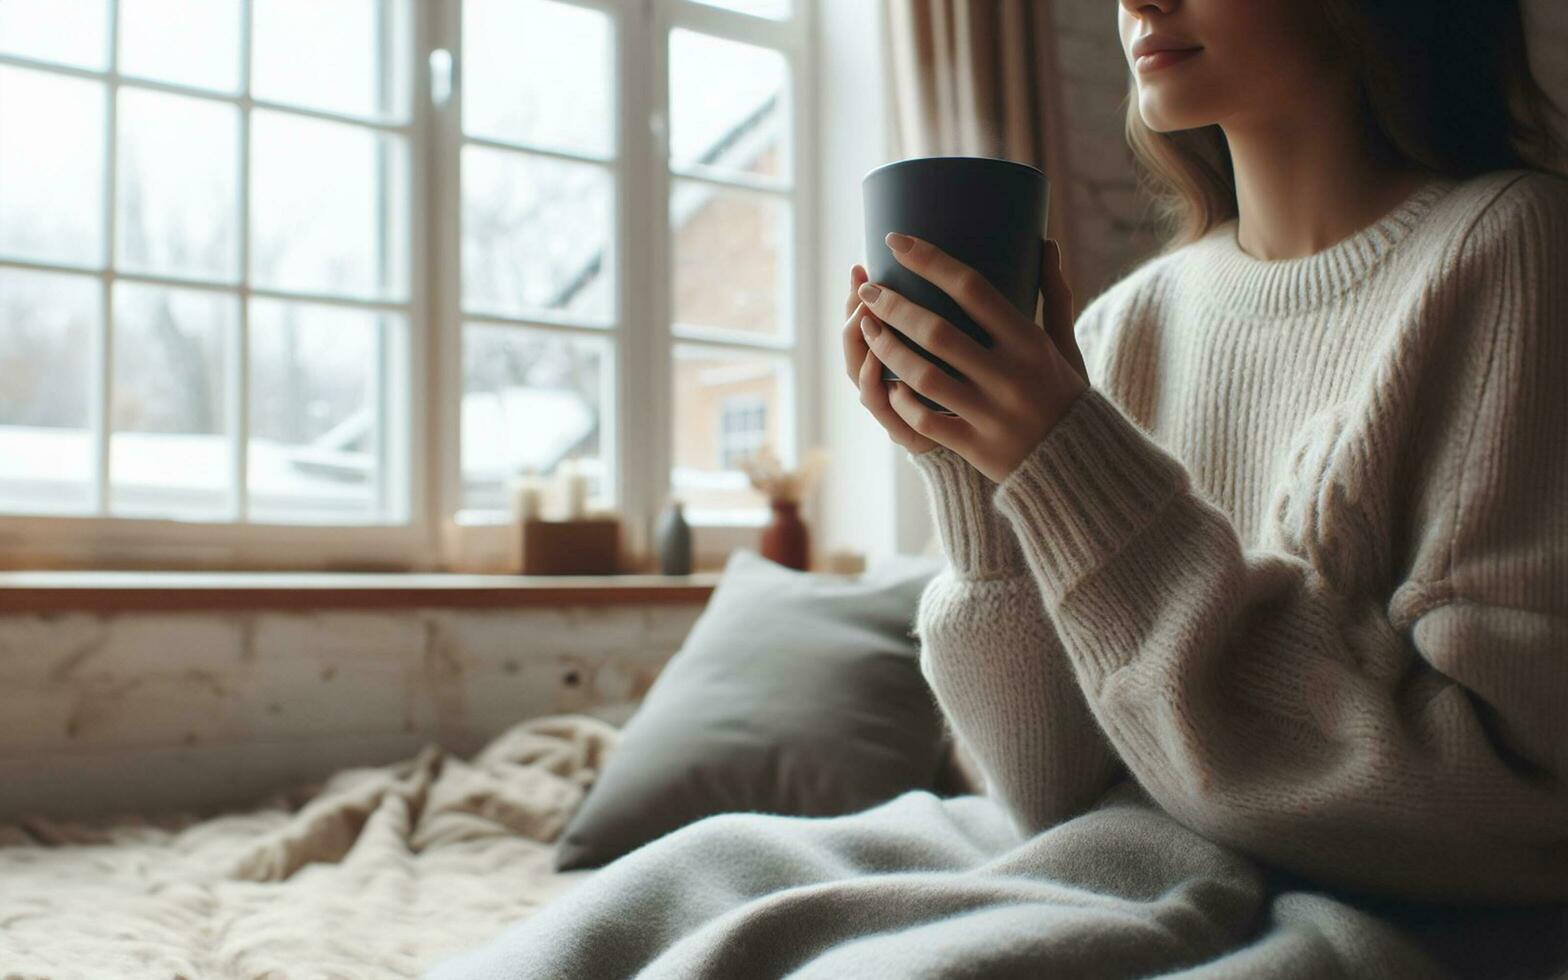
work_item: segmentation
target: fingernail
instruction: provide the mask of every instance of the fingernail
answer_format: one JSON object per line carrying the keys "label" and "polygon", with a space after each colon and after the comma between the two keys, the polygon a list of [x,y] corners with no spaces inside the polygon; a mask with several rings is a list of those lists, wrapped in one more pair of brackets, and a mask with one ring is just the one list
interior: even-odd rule
{"label": "fingernail", "polygon": [[862,300],[869,304],[875,302],[880,295],[882,289],[868,282],[861,285],[858,289],[858,294]]}
{"label": "fingernail", "polygon": [[902,253],[906,252],[912,247],[914,240],[912,237],[898,233],[890,233],[885,236],[885,241],[889,248],[895,252]]}
{"label": "fingernail", "polygon": [[868,316],[863,316],[860,321],[860,326],[864,335],[868,338],[873,338],[879,334],[881,328],[879,323],[873,318]]}

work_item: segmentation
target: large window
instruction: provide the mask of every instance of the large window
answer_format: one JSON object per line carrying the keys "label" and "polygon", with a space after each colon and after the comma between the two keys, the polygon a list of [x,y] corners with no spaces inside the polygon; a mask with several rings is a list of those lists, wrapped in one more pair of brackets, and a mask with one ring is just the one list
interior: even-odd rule
{"label": "large window", "polygon": [[[443,526],[503,521],[510,479],[573,460],[590,474],[592,503],[622,511],[633,547],[669,492],[686,497],[696,523],[753,523],[765,509],[737,468],[743,449],[770,445],[789,462],[809,421],[796,385],[807,356],[795,311],[812,309],[805,288],[806,0],[0,0],[0,532],[27,556],[113,563],[155,551],[166,561],[435,564]],[[722,405],[747,405],[734,423]]]}
{"label": "large window", "polygon": [[391,524],[407,521],[406,474],[391,467],[388,400],[410,389],[387,350],[405,347],[409,316],[409,158],[407,24],[371,0],[325,3],[257,0],[247,21],[241,0],[0,0],[0,282],[0,507],[7,511],[224,522]]}

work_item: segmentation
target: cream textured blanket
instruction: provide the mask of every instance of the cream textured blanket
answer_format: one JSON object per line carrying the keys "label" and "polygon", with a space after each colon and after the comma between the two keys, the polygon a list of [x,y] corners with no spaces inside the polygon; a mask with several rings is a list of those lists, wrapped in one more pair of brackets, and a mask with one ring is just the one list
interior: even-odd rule
{"label": "cream textured blanket", "polygon": [[483,942],[592,871],[558,873],[551,869],[551,847],[618,737],[614,725],[584,715],[559,715],[522,722],[467,762],[431,747],[399,765],[343,771],[322,784],[279,796],[259,810],[198,821],[191,817],[93,827],[38,821],[0,828],[0,978],[93,978],[303,978],[414,977],[439,956]]}

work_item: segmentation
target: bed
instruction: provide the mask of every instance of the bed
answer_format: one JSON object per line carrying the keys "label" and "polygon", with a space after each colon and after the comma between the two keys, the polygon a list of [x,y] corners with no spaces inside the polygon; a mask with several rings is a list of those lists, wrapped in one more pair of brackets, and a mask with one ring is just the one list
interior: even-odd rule
{"label": "bed", "polygon": [[399,764],[342,771],[322,782],[279,794],[244,812],[68,823],[37,819],[0,826],[0,976],[10,978],[295,978],[417,977],[439,957],[479,944],[596,871],[553,871],[552,846],[616,742],[619,729],[600,718],[566,713],[519,722],[467,761],[432,746]]}

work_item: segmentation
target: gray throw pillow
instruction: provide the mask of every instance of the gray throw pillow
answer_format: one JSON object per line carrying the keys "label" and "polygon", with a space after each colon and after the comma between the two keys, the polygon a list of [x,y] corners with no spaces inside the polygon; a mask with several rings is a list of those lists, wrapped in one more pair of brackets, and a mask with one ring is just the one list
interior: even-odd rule
{"label": "gray throw pillow", "polygon": [[944,562],[940,557],[900,555],[878,563],[857,579],[794,571],[743,549],[732,553],[714,593],[678,653],[668,662],[625,727],[603,770],[562,835],[554,857],[557,870],[597,867],[665,834],[708,815],[741,811],[829,817],[856,812],[912,789],[932,789],[947,750],[941,713],[919,669],[918,647],[911,634],[920,593]]}

